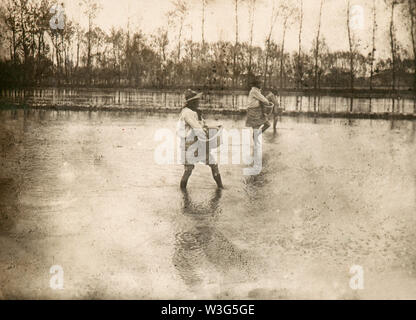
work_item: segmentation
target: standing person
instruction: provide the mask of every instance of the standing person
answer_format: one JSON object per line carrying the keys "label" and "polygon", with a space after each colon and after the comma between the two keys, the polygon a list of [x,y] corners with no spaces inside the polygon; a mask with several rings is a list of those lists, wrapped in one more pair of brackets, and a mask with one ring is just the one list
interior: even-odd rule
{"label": "standing person", "polygon": [[[180,115],[180,121],[184,126],[184,130],[183,139],[181,139],[181,150],[185,150],[185,159],[183,159],[184,167],[184,172],[180,184],[181,189],[186,189],[189,177],[190,177],[195,166],[198,161],[193,155],[189,155],[188,152],[189,148],[195,143],[200,143],[199,147],[204,148],[206,148],[206,142],[201,142],[207,140],[207,127],[199,109],[199,103],[202,93],[198,93],[189,89],[185,93],[185,105],[182,109]],[[211,155],[209,150],[204,149],[208,152],[208,157],[205,157],[205,161],[209,160],[206,164],[210,166],[214,180],[219,188],[224,188],[222,182],[219,170],[218,165]],[[188,138],[193,132],[195,139],[193,140]],[[195,153],[196,153],[201,149],[198,148]],[[201,139],[201,141],[197,140]]]}
{"label": "standing person", "polygon": [[[249,81],[249,85],[251,88],[248,99],[246,126],[251,127],[255,130],[261,129],[262,133],[268,129],[270,125],[265,114],[263,105],[270,106],[271,104],[267,98],[262,95],[260,88],[260,81],[257,77],[253,76]],[[253,132],[253,138],[255,143],[259,142],[255,138],[255,132]]]}
{"label": "standing person", "polygon": [[282,109],[280,108],[279,97],[279,93],[277,90],[273,90],[265,97],[274,105],[273,108],[272,112],[273,116],[273,128],[274,132],[276,132],[277,122],[277,117],[282,114]]}

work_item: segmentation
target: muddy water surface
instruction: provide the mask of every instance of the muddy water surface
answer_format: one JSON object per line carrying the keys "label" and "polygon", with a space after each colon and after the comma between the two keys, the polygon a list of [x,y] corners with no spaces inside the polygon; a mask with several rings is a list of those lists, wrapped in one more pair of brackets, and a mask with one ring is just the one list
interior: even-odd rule
{"label": "muddy water surface", "polygon": [[[157,128],[175,129],[176,115],[112,112],[20,111],[0,111],[0,294],[5,298],[152,298],[246,298],[250,299],[345,298],[416,298],[416,122],[399,121],[281,118],[276,135],[267,131],[264,138],[263,169],[258,176],[247,177],[242,174],[243,165],[224,165],[220,166],[226,190],[218,191],[207,167],[199,164],[190,178],[188,192],[181,192],[178,185],[182,171],[181,165],[157,165],[154,157],[155,147],[154,135]],[[358,264],[364,269],[364,289],[356,291],[350,288],[350,267]],[[49,285],[52,265],[61,265],[64,271],[64,290],[52,290]],[[226,128],[243,128],[244,119],[223,116],[220,120]]]}

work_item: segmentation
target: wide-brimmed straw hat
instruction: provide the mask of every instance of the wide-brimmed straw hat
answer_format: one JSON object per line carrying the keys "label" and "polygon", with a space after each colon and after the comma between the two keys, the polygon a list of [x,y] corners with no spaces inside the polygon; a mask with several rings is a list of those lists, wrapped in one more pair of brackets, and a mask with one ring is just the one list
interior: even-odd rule
{"label": "wide-brimmed straw hat", "polygon": [[185,92],[185,98],[186,102],[189,102],[196,99],[200,99],[201,98],[203,93],[199,93],[190,89],[187,89]]}

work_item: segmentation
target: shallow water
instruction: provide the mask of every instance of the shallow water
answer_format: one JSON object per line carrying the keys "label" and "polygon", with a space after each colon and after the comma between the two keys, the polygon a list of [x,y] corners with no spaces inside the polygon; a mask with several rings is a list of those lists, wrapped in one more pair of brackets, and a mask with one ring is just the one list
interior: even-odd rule
{"label": "shallow water", "polygon": [[[178,185],[183,170],[181,165],[158,165],[155,161],[155,130],[161,127],[174,130],[177,115],[116,112],[31,111],[0,111],[0,140],[1,144],[0,195],[0,296],[7,298],[192,298],[305,299],[314,298],[416,298],[416,143],[416,122],[404,121],[281,118],[276,133],[266,132],[264,139],[263,169],[260,175],[248,177],[242,174],[243,165],[220,165],[226,190],[218,191],[207,166],[198,165],[189,182],[188,193],[181,192]],[[364,290],[352,290],[349,285],[351,265],[361,265],[364,271]],[[64,290],[51,290],[49,268],[58,264],[64,269]],[[218,120],[227,128],[242,128],[243,118],[221,116]]]}
{"label": "shallow water", "polygon": [[[6,102],[18,104],[23,103],[34,106],[38,106],[91,107],[131,108],[140,110],[142,108],[162,108],[169,109],[180,108],[184,103],[184,94],[176,92],[146,91],[134,89],[87,89],[83,88],[75,89],[41,88],[37,89],[16,90],[4,89],[0,90],[0,103]],[[389,98],[383,97],[371,98],[354,98],[327,96],[298,96],[293,93],[281,97],[280,104],[287,111],[293,111],[335,113],[343,113],[351,111],[355,113],[382,113],[409,114],[416,113],[416,100],[408,98]],[[201,107],[208,109],[232,110],[234,111],[247,109],[247,93],[241,94],[223,94],[206,92],[201,101]]]}

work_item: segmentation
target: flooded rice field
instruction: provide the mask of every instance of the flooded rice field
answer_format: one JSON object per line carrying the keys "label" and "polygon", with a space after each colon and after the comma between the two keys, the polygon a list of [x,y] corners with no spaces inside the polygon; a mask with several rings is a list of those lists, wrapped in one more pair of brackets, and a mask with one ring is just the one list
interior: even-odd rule
{"label": "flooded rice field", "polygon": [[[176,109],[182,107],[184,101],[183,92],[144,91],[137,89],[90,89],[80,88],[76,89],[41,88],[37,89],[15,90],[4,89],[0,90],[0,104],[15,104],[20,105],[25,104],[36,107],[49,106],[56,106],[56,108],[87,107],[122,109],[126,108],[139,110],[144,108],[163,109]],[[404,115],[416,114],[416,100],[409,98],[400,97],[354,98],[330,96],[301,96],[294,93],[288,93],[281,96],[281,106],[288,112],[307,112],[330,113],[349,113],[379,114],[386,113]],[[218,111],[224,110],[237,112],[246,109],[248,92],[240,92],[235,94],[225,93],[206,92],[201,101],[202,109]]]}
{"label": "flooded rice field", "polygon": [[[416,298],[416,121],[291,118],[283,116],[278,123],[276,135],[271,131],[265,132],[263,147],[263,170],[257,176],[243,176],[242,165],[228,164],[219,166],[226,190],[217,190],[208,167],[198,164],[190,179],[187,193],[180,190],[179,183],[183,168],[180,164],[160,165],[155,162],[155,131],[159,128],[175,129],[177,115],[127,112],[79,112],[69,111],[9,110],[0,113],[0,298],[153,299],[312,299]],[[63,289],[51,289],[51,266],[61,266],[63,271]],[[363,286],[358,290],[352,289],[350,268],[355,265],[362,266]],[[243,128],[245,119],[239,117],[219,116],[225,128]]]}

